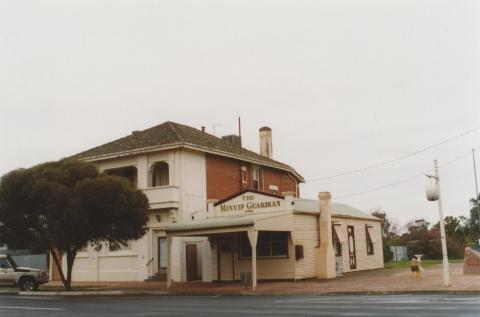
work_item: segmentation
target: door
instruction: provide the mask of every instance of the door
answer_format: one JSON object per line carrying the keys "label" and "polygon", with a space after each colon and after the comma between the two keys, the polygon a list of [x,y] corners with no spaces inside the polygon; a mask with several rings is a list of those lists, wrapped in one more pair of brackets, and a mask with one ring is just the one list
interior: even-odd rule
{"label": "door", "polygon": [[233,254],[233,244],[231,240],[219,240],[219,280],[224,281],[234,281]]}
{"label": "door", "polygon": [[355,246],[354,227],[352,226],[348,226],[347,228],[348,238],[349,258],[350,265],[350,269],[356,269],[356,253]]}
{"label": "door", "polygon": [[167,241],[166,237],[158,237],[157,243],[158,247],[158,275],[160,280],[165,281],[166,281],[167,266],[168,260],[167,245]]}
{"label": "door", "polygon": [[199,279],[198,276],[198,269],[197,262],[198,264],[197,253],[197,245],[195,244],[187,244],[186,247],[186,265],[187,277],[187,281],[195,281]]}

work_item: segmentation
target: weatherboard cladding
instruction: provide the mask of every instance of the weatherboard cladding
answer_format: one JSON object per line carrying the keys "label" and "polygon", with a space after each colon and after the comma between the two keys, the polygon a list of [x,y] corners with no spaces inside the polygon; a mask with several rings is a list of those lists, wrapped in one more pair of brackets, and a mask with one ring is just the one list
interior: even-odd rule
{"label": "weatherboard cladding", "polygon": [[189,126],[169,121],[142,131],[135,131],[131,134],[125,137],[110,142],[77,154],[71,157],[78,159],[92,159],[98,157],[112,155],[119,153],[155,147],[165,146],[174,146],[189,145],[226,153],[261,162],[295,172],[293,168],[286,164],[274,160],[244,148],[241,148],[217,137]]}

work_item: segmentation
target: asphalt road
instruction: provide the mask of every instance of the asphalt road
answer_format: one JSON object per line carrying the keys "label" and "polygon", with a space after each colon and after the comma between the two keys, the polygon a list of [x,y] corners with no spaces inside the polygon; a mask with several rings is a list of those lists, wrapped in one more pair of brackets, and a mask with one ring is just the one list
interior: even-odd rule
{"label": "asphalt road", "polygon": [[10,317],[21,316],[49,317],[64,316],[168,316],[307,316],[313,315],[318,316],[433,316],[437,317],[446,316],[480,316],[480,296],[476,295],[372,295],[296,296],[183,296],[172,295],[150,296],[112,297],[78,297],[72,298],[8,295],[0,295],[0,316]]}

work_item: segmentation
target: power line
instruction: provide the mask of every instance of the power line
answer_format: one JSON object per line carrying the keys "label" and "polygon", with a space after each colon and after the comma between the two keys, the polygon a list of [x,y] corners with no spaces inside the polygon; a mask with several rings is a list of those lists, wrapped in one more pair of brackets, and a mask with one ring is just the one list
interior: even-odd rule
{"label": "power line", "polygon": [[371,169],[386,165],[391,163],[405,159],[432,149],[436,147],[450,142],[458,138],[465,136],[474,132],[480,129],[480,125],[474,128],[466,131],[454,136],[432,145],[423,148],[405,155],[401,156],[385,161],[377,163],[361,168],[351,170],[329,176],[321,177],[307,180],[307,182],[313,182],[330,179],[336,178],[342,176],[353,174],[365,171]]}
{"label": "power line", "polygon": [[[425,174],[430,172],[430,170],[428,170],[423,172],[395,182],[384,185],[368,190],[354,193],[337,196],[334,196],[335,199],[342,198],[351,197],[369,193],[377,191],[394,186],[404,183],[421,176],[424,176]],[[442,168],[451,164],[471,154],[471,150],[470,152],[465,153],[458,157],[439,166]],[[477,147],[473,149],[476,150],[480,147]]]}

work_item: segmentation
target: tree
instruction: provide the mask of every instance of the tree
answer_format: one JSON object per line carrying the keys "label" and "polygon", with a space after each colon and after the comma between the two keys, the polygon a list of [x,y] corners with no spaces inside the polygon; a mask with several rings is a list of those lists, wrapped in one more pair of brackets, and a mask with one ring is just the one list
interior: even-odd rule
{"label": "tree", "polygon": [[470,211],[470,217],[468,223],[468,233],[471,241],[469,242],[477,242],[480,238],[480,231],[479,220],[478,209],[478,205],[480,201],[480,196],[475,199],[471,199],[470,202],[472,206],[471,210]]}
{"label": "tree", "polygon": [[395,239],[399,236],[399,229],[397,223],[388,218],[386,212],[381,209],[383,208],[378,208],[371,211],[372,215],[376,217],[381,219],[382,223],[382,235],[385,239],[387,241],[391,241]]}
{"label": "tree", "polygon": [[[98,244],[106,240],[114,249],[126,244],[128,240],[137,240],[145,234],[148,217],[148,200],[142,192],[133,188],[131,184],[123,178],[100,174],[94,164],[67,159],[38,165],[28,169],[18,169],[4,175],[0,181],[0,242],[14,249],[24,247],[34,241],[51,252],[54,262],[60,273],[60,276],[66,290],[70,290],[73,264],[78,251],[90,243]],[[58,253],[66,255],[67,272],[65,276]]]}
{"label": "tree", "polygon": [[380,207],[371,211],[371,214],[376,217],[381,219],[382,223],[382,234],[383,250],[384,262],[390,262],[393,258],[393,253],[390,249],[390,246],[395,239],[398,238],[398,226],[392,221],[387,217],[386,213]]}

